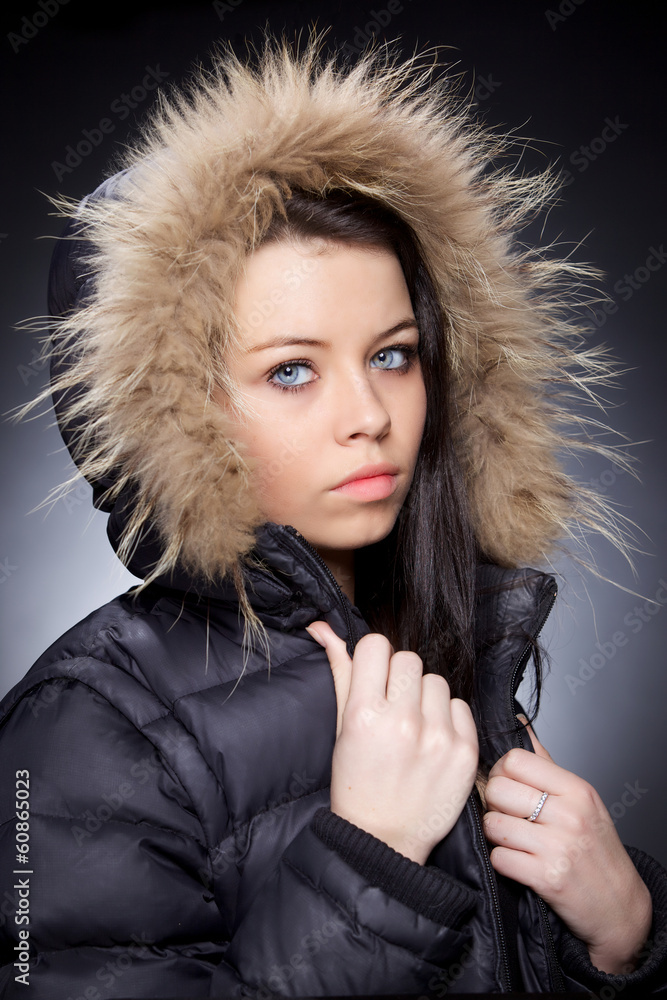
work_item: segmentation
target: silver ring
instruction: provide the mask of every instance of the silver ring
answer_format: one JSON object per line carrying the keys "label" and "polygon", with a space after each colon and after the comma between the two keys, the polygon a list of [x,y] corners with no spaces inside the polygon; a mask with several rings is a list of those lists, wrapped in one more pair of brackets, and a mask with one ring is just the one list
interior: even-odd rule
{"label": "silver ring", "polygon": [[527,819],[530,823],[536,820],[540,813],[548,796],[548,792],[543,792],[541,797],[536,807],[532,813]]}

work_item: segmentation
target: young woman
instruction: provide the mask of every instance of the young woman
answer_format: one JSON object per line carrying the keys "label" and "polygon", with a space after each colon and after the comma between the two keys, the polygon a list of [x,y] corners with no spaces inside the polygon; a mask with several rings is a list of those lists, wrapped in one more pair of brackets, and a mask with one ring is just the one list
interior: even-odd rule
{"label": "young woman", "polygon": [[659,991],[667,982],[667,875],[652,858],[623,846],[595,790],[551,761],[513,697],[556,595],[554,578],[535,570],[571,524],[606,527],[604,506],[560,471],[556,452],[569,441],[553,386],[574,387],[583,367],[596,377],[600,360],[572,348],[561,286],[585,276],[585,269],[516,253],[510,228],[548,194],[552,182],[485,170],[499,144],[470,123],[443,85],[419,70],[416,57],[398,65],[367,55],[346,72],[321,61],[316,36],[301,57],[269,44],[256,71],[228,55],[216,76],[199,82],[192,99],[167,105],[127,164],[77,207],[54,256],[50,280],[53,400],[64,440],[109,518],[108,534],[122,561],[145,583],[90,615],[48,649],[2,704],[3,988],[9,997],[29,982],[35,996],[325,996],[596,989],[602,997]]}

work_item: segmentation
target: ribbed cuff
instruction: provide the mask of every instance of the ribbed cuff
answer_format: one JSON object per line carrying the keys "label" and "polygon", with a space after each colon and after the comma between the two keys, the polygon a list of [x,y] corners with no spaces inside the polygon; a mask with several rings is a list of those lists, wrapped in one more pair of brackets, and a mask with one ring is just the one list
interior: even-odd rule
{"label": "ribbed cuff", "polygon": [[312,827],[317,836],[371,884],[429,919],[450,927],[457,925],[477,905],[477,895],[473,890],[435,866],[423,866],[401,854],[368,832],[334,813],[327,807],[321,807],[313,814]]}
{"label": "ribbed cuff", "polygon": [[650,856],[635,848],[627,847],[627,851],[637,870],[650,891],[653,905],[653,922],[649,937],[637,956],[640,963],[633,973],[626,975],[612,975],[598,970],[591,962],[587,947],[583,942],[564,929],[561,948],[561,962],[565,971],[595,993],[606,987],[610,987],[616,992],[623,991],[623,997],[645,996],[659,987],[667,988],[667,871]]}

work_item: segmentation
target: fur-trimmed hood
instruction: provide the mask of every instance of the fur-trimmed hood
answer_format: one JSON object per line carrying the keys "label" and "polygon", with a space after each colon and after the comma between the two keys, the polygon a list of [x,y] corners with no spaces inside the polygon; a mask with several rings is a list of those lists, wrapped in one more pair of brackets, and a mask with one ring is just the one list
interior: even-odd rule
{"label": "fur-trimmed hood", "polygon": [[[609,370],[603,352],[580,349],[581,333],[570,312],[593,270],[516,247],[512,234],[551,200],[558,184],[553,172],[525,178],[510,168],[494,169],[491,161],[506,150],[506,142],[481,128],[445,79],[415,56],[402,61],[387,49],[371,49],[352,68],[321,57],[321,39],[312,35],[301,55],[285,44],[267,44],[254,68],[227,51],[210,75],[199,77],[191,95],[163,100],[140,145],[125,156],[121,171],[81,204],[57,202],[72,223],[53,260],[50,309],[58,316],[51,341],[53,393],[62,434],[80,470],[95,487],[97,505],[111,512],[112,536],[122,560],[140,575],[155,579],[178,566],[207,581],[219,579],[251,548],[262,517],[250,492],[247,465],[212,394],[221,382],[225,352],[236,334],[232,295],[245,261],[292,186],[319,192],[341,187],[378,198],[410,223],[418,236],[443,308],[454,380],[455,440],[466,477],[476,536],[484,556],[506,567],[544,564],[556,545],[582,528],[596,528],[616,540],[620,537],[602,500],[564,473],[558,456],[576,447],[613,454],[586,434],[566,410],[573,393],[581,396]],[[152,566],[131,561],[140,541]]]}

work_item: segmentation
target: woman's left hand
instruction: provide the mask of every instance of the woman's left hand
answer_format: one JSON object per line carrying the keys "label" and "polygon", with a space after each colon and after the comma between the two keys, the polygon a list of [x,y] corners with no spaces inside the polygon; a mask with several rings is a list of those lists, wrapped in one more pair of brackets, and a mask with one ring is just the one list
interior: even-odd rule
{"label": "woman's left hand", "polygon": [[[490,855],[494,870],[531,888],[548,903],[574,934],[587,945],[592,963],[602,972],[618,974],[631,972],[637,964],[636,954],[647,939],[652,924],[652,903],[650,894],[618,837],[613,821],[595,789],[583,779],[557,765],[527,726],[536,753],[517,748],[506,753],[491,769],[485,794],[487,811],[484,816],[485,837],[495,846]],[[549,793],[535,821],[527,819],[537,807],[543,792]]]}

